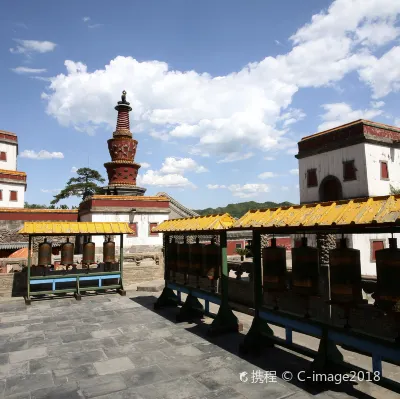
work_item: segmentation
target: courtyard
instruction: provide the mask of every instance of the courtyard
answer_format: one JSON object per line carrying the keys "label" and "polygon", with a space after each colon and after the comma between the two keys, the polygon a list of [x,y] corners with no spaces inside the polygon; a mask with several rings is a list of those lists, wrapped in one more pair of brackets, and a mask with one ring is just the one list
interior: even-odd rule
{"label": "courtyard", "polygon": [[344,383],[332,386],[309,387],[298,381],[286,382],[281,377],[283,372],[289,370],[294,374],[308,367],[310,360],[278,346],[255,356],[239,357],[237,347],[251,323],[252,317],[237,313],[244,326],[243,333],[210,338],[206,334],[208,325],[212,319],[205,318],[194,323],[175,323],[176,309],[172,308],[155,312],[152,307],[159,293],[130,291],[125,298],[115,294],[86,296],[80,302],[68,297],[38,301],[33,301],[31,306],[26,306],[22,299],[5,300],[0,303],[0,397],[26,399],[52,398],[56,399],[95,398],[112,399],[133,398],[153,399],[218,398],[222,399],[257,398],[289,398],[293,399],[312,398],[395,398],[399,395],[371,383],[350,384]]}

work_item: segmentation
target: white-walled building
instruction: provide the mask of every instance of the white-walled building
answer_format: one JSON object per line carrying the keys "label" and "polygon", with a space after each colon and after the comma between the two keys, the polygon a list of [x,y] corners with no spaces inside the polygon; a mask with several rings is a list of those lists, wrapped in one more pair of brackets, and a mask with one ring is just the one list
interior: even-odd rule
{"label": "white-walled building", "polygon": [[6,131],[0,130],[0,207],[20,208],[24,208],[24,199],[26,187],[26,173],[24,172],[17,171],[18,139],[16,134]]}
{"label": "white-walled building", "polygon": [[[329,130],[305,137],[298,143],[299,177],[300,200],[301,204],[349,199],[364,197],[381,196],[390,195],[391,186],[400,189],[400,129],[395,127],[364,120],[358,120]],[[348,246],[361,250],[361,259],[362,275],[367,276],[376,276],[375,251],[384,248],[388,247],[389,234],[354,234],[348,236]],[[315,236],[310,238],[309,244],[315,246]],[[293,247],[298,243],[294,242]]]}

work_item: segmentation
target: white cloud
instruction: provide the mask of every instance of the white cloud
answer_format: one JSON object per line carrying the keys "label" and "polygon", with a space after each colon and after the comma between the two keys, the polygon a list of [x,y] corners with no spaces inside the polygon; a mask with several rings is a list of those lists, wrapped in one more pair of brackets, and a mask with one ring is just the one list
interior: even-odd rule
{"label": "white cloud", "polygon": [[248,198],[255,197],[261,194],[269,191],[269,186],[265,184],[257,184],[249,183],[244,185],[236,184],[232,184],[228,186],[215,184],[214,185],[210,184],[207,185],[207,188],[211,190],[220,189],[226,189],[231,192],[233,196],[243,198]]}
{"label": "white cloud", "polygon": [[275,160],[275,157],[267,156],[266,157],[265,155],[264,160],[271,161]]}
{"label": "white cloud", "polygon": [[289,187],[287,186],[282,186],[281,189],[283,191],[289,191]]}
{"label": "white cloud", "polygon": [[400,61],[400,45],[391,49],[379,58],[372,56],[367,64],[359,73],[361,80],[368,84],[373,89],[373,98],[381,98],[387,95],[391,92],[398,92],[400,88],[400,70],[397,66]]}
{"label": "white cloud", "polygon": [[292,147],[294,148],[289,148],[286,152],[287,154],[292,155],[296,155],[298,152],[298,148],[296,147]]}
{"label": "white cloud", "polygon": [[57,193],[61,191],[61,189],[41,189],[41,192],[46,193]]}
{"label": "white cloud", "polygon": [[291,169],[289,173],[293,175],[298,175],[299,173],[299,169]]}
{"label": "white cloud", "polygon": [[269,186],[265,184],[254,184],[248,183],[250,184],[239,185],[241,184],[234,184],[227,187],[230,192],[235,196],[242,198],[248,198],[257,196],[260,194],[264,193],[269,192]]}
{"label": "white cloud", "polygon": [[56,45],[55,43],[49,41],[45,41],[29,40],[13,39],[19,44],[14,48],[10,48],[10,52],[14,54],[21,54],[42,53],[50,52],[55,49]]}
{"label": "white cloud", "polygon": [[33,151],[35,150],[24,150],[19,156],[23,158],[26,158],[38,160],[51,159],[60,159],[64,158],[64,156],[62,152],[50,152],[46,150],[41,150],[38,152]]}
{"label": "white cloud", "polygon": [[306,115],[302,110],[298,109],[289,109],[289,110],[281,115],[278,119],[278,121],[282,121],[283,127],[287,127],[305,118],[307,116]]}
{"label": "white cloud", "polygon": [[212,190],[217,189],[223,189],[227,187],[224,185],[220,185],[216,184],[212,185],[213,184],[209,184],[208,183],[207,188]]}
{"label": "white cloud", "polygon": [[196,186],[192,183],[185,177],[179,174],[161,174],[157,171],[152,170],[148,170],[144,175],[138,175],[138,184],[146,186],[147,185],[163,187],[179,188],[183,188],[187,187],[192,188],[196,188]]}
{"label": "white cloud", "polygon": [[91,21],[90,20],[91,18],[87,16],[86,16],[81,19],[85,22]]}
{"label": "white cloud", "polygon": [[88,28],[93,29],[93,28],[97,28],[103,26],[103,24],[102,24],[96,23],[98,24],[94,24],[88,25]]}
{"label": "white cloud", "polygon": [[145,169],[150,167],[151,166],[150,164],[146,162],[142,162],[141,164],[140,162],[141,168]]}
{"label": "white cloud", "polygon": [[370,104],[372,108],[383,108],[381,107],[385,106],[385,102],[383,101],[371,101]]}
{"label": "white cloud", "polygon": [[[293,46],[287,53],[252,63],[238,71],[226,75],[213,77],[206,73],[171,70],[166,63],[157,61],[140,62],[130,57],[119,56],[112,60],[104,67],[89,72],[83,63],[65,60],[66,73],[52,77],[48,92],[42,96],[47,102],[47,113],[53,116],[63,125],[71,125],[82,131],[93,132],[103,124],[114,127],[116,115],[113,107],[122,89],[126,89],[133,109],[133,126],[139,126],[142,131],[162,132],[158,138],[165,139],[168,135],[175,139],[195,141],[195,148],[205,154],[216,154],[228,160],[237,154],[239,145],[242,154],[253,149],[268,150],[285,150],[293,145],[285,136],[292,124],[304,118],[304,112],[290,107],[295,93],[303,88],[334,87],[350,72],[358,73],[361,80],[370,87],[374,96],[378,98],[400,88],[400,47],[390,48],[389,42],[398,38],[396,19],[400,11],[400,1],[390,0],[335,0],[327,10],[313,16],[310,22],[299,29],[291,38]],[[374,54],[374,50],[379,50],[379,59]]]}
{"label": "white cloud", "polygon": [[272,178],[277,176],[278,175],[272,172],[264,172],[260,174],[257,176],[261,179],[265,179]]}
{"label": "white cloud", "polygon": [[362,119],[372,119],[377,116],[382,114],[383,110],[376,108],[361,110],[353,110],[349,104],[343,103],[334,103],[332,104],[326,104],[322,105],[322,106],[326,112],[321,117],[323,123],[318,126],[318,131],[323,131],[355,120]]}
{"label": "white cloud", "polygon": [[217,163],[226,163],[239,161],[248,159],[254,156],[255,155],[251,152],[245,153],[237,152],[233,152],[229,154],[226,157],[221,160],[217,161]]}
{"label": "white cloud", "polygon": [[74,166],[72,167],[70,172],[72,173],[76,173],[78,169],[78,168]]}
{"label": "white cloud", "polygon": [[183,175],[184,173],[189,171],[193,171],[197,173],[203,173],[209,171],[205,167],[197,164],[197,162],[190,158],[182,158],[168,157],[164,161],[160,170],[160,173],[169,174],[179,174]]}
{"label": "white cloud", "polygon": [[45,69],[39,69],[26,67],[18,66],[20,67],[13,68],[12,71],[18,74],[35,74],[42,73],[48,71]]}

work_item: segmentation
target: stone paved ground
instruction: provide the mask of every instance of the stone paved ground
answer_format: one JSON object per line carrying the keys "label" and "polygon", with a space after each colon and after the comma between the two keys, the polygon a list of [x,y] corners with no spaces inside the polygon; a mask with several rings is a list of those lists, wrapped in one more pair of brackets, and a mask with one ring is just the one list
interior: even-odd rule
{"label": "stone paved ground", "polygon": [[[34,302],[27,308],[22,300],[0,302],[0,397],[41,399],[45,398],[64,399],[87,398],[118,399],[132,398],[137,399],[195,399],[281,398],[300,399],[314,397],[319,399],[346,398],[398,398],[398,395],[371,384],[362,384],[358,386],[342,385],[331,388],[323,387],[317,392],[297,382],[290,383],[278,378],[276,382],[258,383],[240,382],[238,373],[256,370],[276,371],[278,376],[285,370],[299,371],[306,368],[310,361],[280,348],[272,348],[260,356],[241,359],[237,354],[237,348],[244,336],[239,333],[211,339],[206,338],[208,318],[196,324],[173,322],[178,309],[169,309],[155,313],[152,309],[156,293],[136,293],[128,298],[112,294],[83,297],[81,302],[68,298]],[[243,315],[243,320],[247,328],[251,318]]]}

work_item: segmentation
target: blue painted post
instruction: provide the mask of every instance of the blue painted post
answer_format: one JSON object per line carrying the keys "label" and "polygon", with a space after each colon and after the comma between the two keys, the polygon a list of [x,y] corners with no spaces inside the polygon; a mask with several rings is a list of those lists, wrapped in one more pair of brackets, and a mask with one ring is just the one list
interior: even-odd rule
{"label": "blue painted post", "polygon": [[102,279],[103,278],[99,277],[99,280],[98,285],[100,289],[102,286]]}
{"label": "blue painted post", "polygon": [[25,301],[26,305],[30,305],[31,304],[30,293],[30,284],[31,270],[32,256],[31,258],[32,246],[32,237],[33,236],[29,235],[28,253],[27,272],[27,296]]}
{"label": "blue painted post", "polygon": [[56,287],[55,289],[55,285],[56,281],[54,280],[53,279],[52,286],[52,290],[55,291]]}
{"label": "blue painted post", "polygon": [[372,356],[372,366],[373,372],[377,372],[376,371],[380,373],[380,376],[382,376],[382,359],[380,355],[376,353],[373,353]]}
{"label": "blue painted post", "polygon": [[293,331],[292,328],[288,327],[285,327],[286,337],[286,342],[288,345],[292,345],[293,344],[292,331]]}

